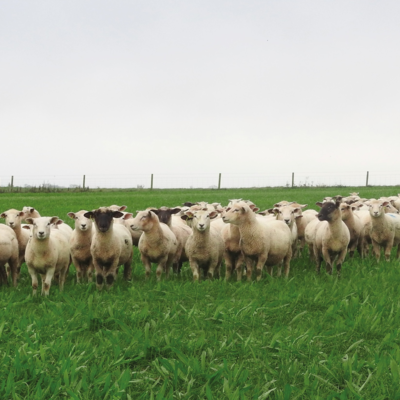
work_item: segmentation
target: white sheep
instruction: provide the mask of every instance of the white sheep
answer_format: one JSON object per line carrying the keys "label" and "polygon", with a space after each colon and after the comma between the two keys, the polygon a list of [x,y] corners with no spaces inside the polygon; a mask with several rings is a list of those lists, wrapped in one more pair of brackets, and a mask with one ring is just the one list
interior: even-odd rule
{"label": "white sheep", "polygon": [[41,216],[38,211],[34,208],[29,206],[24,206],[22,209],[23,213],[24,211],[24,216],[23,221],[27,222],[26,221],[27,218],[40,218]]}
{"label": "white sheep", "polygon": [[139,230],[143,232],[140,237],[138,247],[141,255],[141,259],[146,271],[146,278],[149,279],[151,272],[151,263],[156,263],[158,264],[156,272],[157,280],[160,280],[163,272],[165,272],[168,278],[170,268],[173,264],[178,247],[178,242],[175,235],[167,225],[160,222],[157,215],[153,211],[147,210],[137,212],[137,214],[130,226],[132,230],[137,231]]}
{"label": "white sheep", "polygon": [[91,247],[92,237],[94,233],[92,221],[91,219],[85,217],[84,214],[88,212],[87,210],[81,210],[77,212],[68,212],[68,216],[75,221],[75,228],[70,237],[69,242],[71,257],[76,270],[77,283],[80,283],[82,279],[87,279],[89,283],[92,281],[94,269],[93,261],[91,251]]}
{"label": "white sheep", "polygon": [[104,282],[109,289],[117,278],[118,269],[120,265],[124,265],[124,277],[127,281],[131,279],[133,250],[131,236],[128,230],[124,225],[114,224],[114,218],[121,218],[121,212],[111,210],[107,207],[101,207],[97,209],[86,213],[85,212],[84,216],[93,220],[96,228],[92,239],[91,248],[91,252],[96,273],[96,285],[99,290],[103,289]]}
{"label": "white sheep", "polygon": [[185,247],[187,240],[190,235],[192,231],[181,218],[175,218],[175,214],[180,212],[180,207],[173,208],[165,207],[161,207],[158,209],[151,209],[158,217],[160,222],[165,224],[169,227],[176,237],[178,245],[176,253],[174,257],[173,266],[174,272],[180,273],[182,266],[183,262],[189,261],[185,251]]}
{"label": "white sheep", "polygon": [[400,255],[400,216],[397,214],[385,213],[384,210],[388,202],[379,200],[373,200],[369,202],[371,221],[369,233],[377,262],[379,262],[381,249],[382,247],[384,250],[386,261],[390,261],[391,248],[397,246],[397,259]]}
{"label": "white sheep", "polygon": [[239,227],[241,236],[240,245],[245,258],[247,273],[247,280],[251,280],[253,265],[256,259],[257,280],[261,279],[264,265],[267,265],[267,270],[271,276],[273,271],[273,266],[278,265],[278,277],[281,273],[281,264],[284,263],[285,276],[288,277],[290,269],[290,262],[292,254],[292,246],[291,231],[287,225],[281,221],[276,220],[264,222],[258,217],[247,204],[243,202],[239,202],[232,205],[230,209],[223,215],[223,220]]}
{"label": "white sheep", "polygon": [[51,229],[51,224],[55,223],[59,218],[55,217],[26,218],[27,223],[32,224],[32,235],[29,240],[26,249],[25,258],[27,267],[32,280],[33,295],[36,295],[38,284],[37,274],[42,275],[42,295],[49,295],[52,280],[55,274],[59,273],[59,283],[60,291],[62,291],[64,286],[65,281],[70,262],[70,256],[68,240],[64,234],[55,229]]}
{"label": "white sheep", "polygon": [[362,259],[364,256],[364,226],[360,218],[355,214],[353,212],[354,206],[342,202],[340,206],[341,214],[343,222],[345,223],[349,230],[350,236],[350,241],[348,247],[350,257],[353,257],[356,247]]}
{"label": "white sheep", "polygon": [[322,260],[323,258],[325,260],[327,272],[331,275],[333,264],[336,258],[336,267],[338,276],[340,276],[341,268],[345,258],[350,240],[350,235],[349,230],[346,225],[342,220],[340,208],[340,200],[338,200],[334,203],[330,201],[323,204],[319,213],[318,214],[318,218],[321,222],[317,225],[315,234],[314,251],[316,262],[316,270],[319,274]]}
{"label": "white sheep", "polygon": [[5,219],[6,225],[10,227],[15,233],[17,238],[19,251],[19,259],[17,271],[17,275],[19,278],[20,270],[22,265],[25,260],[25,252],[28,241],[30,234],[28,230],[22,229],[21,223],[22,219],[25,215],[23,211],[21,211],[14,209],[9,209],[1,214],[0,217]]}
{"label": "white sheep", "polygon": [[5,269],[6,264],[10,267],[11,278],[14,286],[18,285],[17,284],[17,280],[19,261],[19,256],[18,241],[15,232],[8,226],[0,224],[0,284],[7,284],[7,277]]}
{"label": "white sheep", "polygon": [[210,211],[205,209],[194,211],[187,211],[183,217],[191,220],[192,233],[187,240],[185,248],[193,275],[193,280],[198,281],[200,277],[200,268],[210,278],[214,277],[214,273],[219,276],[224,250],[224,242],[218,230],[212,227],[211,220],[219,216],[217,211]]}

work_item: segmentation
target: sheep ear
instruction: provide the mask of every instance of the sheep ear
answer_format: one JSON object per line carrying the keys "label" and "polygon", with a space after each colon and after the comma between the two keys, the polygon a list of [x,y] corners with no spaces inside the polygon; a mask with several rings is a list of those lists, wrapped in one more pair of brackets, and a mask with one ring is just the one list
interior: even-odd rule
{"label": "sheep ear", "polygon": [[18,214],[19,217],[24,217],[25,213],[22,211],[21,210]]}
{"label": "sheep ear", "polygon": [[186,214],[185,215],[190,219],[191,219],[195,216],[194,215],[192,212],[188,211],[184,213]]}
{"label": "sheep ear", "polygon": [[159,210],[154,208],[153,208],[148,211],[150,212],[151,211],[157,215],[158,217],[159,213]]}
{"label": "sheep ear", "polygon": [[182,220],[187,221],[189,219],[187,215],[182,215],[181,218]]}
{"label": "sheep ear", "polygon": [[30,225],[23,225],[22,228],[25,229],[30,230],[31,229]]}
{"label": "sheep ear", "polygon": [[124,214],[120,211],[113,211],[112,216],[113,214],[113,218],[122,218]]}
{"label": "sheep ear", "polygon": [[125,220],[129,219],[133,217],[133,214],[131,213],[125,213],[122,218],[124,220]]}
{"label": "sheep ear", "polygon": [[382,204],[382,206],[386,207],[387,206],[391,203],[387,201],[384,201]]}
{"label": "sheep ear", "polygon": [[0,216],[2,218],[6,218],[6,213],[2,213]]}
{"label": "sheep ear", "polygon": [[119,207],[119,211],[123,211],[127,209],[127,207],[128,206],[124,205]]}
{"label": "sheep ear", "polygon": [[75,213],[71,212],[67,213],[67,214],[71,219],[75,219]]}
{"label": "sheep ear", "polygon": [[275,203],[273,207],[275,208],[279,208],[280,206],[280,204],[279,203]]}
{"label": "sheep ear", "polygon": [[219,213],[216,211],[212,211],[209,215],[211,220],[212,219],[213,219],[217,217]]}
{"label": "sheep ear", "polygon": [[90,212],[87,212],[83,215],[87,218],[90,219],[94,219],[94,215],[93,211],[88,211]]}
{"label": "sheep ear", "polygon": [[253,207],[251,208],[254,213],[256,213],[261,209],[257,207]]}
{"label": "sheep ear", "polygon": [[59,218],[55,224],[57,225],[61,225],[60,224],[64,223],[64,221],[60,219]]}
{"label": "sheep ear", "polygon": [[309,204],[305,204],[303,205],[299,204],[299,206],[301,209],[307,207],[308,205]]}
{"label": "sheep ear", "polygon": [[181,210],[181,208],[173,208],[175,209],[171,209],[170,212],[172,214],[176,214],[180,212]]}
{"label": "sheep ear", "polygon": [[50,222],[50,224],[55,224],[59,219],[60,218],[56,216],[52,216],[54,217],[51,217]]}
{"label": "sheep ear", "polygon": [[323,205],[323,203],[321,202],[316,202],[315,204],[320,207],[324,206]]}
{"label": "sheep ear", "polygon": [[33,218],[26,218],[26,222],[29,224],[33,224],[34,220],[33,222]]}

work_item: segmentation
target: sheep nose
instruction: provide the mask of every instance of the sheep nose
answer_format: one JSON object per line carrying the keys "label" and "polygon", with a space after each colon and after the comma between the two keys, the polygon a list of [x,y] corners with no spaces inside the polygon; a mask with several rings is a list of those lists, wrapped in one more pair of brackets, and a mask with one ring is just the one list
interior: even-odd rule
{"label": "sheep nose", "polygon": [[285,223],[288,224],[289,224],[290,220],[289,219],[285,219]]}
{"label": "sheep nose", "polygon": [[44,233],[45,232],[41,231],[37,233],[39,233],[39,235],[44,235]]}
{"label": "sheep nose", "polygon": [[9,222],[10,227],[11,226],[14,225],[14,222]]}
{"label": "sheep nose", "polygon": [[199,227],[202,228],[204,227],[204,224],[199,224]]}
{"label": "sheep nose", "polygon": [[86,224],[81,224],[81,225],[83,228],[86,227]]}

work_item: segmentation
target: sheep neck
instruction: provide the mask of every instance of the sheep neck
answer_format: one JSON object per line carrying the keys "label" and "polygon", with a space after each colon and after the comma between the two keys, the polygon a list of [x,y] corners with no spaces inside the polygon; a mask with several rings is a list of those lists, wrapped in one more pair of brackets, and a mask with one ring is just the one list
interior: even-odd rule
{"label": "sheep neck", "polygon": [[143,230],[147,237],[152,243],[161,242],[163,237],[163,232],[159,221],[157,221],[154,219],[153,223],[150,229]]}

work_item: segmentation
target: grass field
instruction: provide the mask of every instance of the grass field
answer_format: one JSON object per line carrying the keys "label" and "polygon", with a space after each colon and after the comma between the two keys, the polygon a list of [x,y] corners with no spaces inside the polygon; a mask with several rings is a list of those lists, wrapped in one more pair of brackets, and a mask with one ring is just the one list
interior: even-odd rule
{"label": "grass field", "polygon": [[[341,279],[321,273],[318,277],[306,254],[292,261],[289,279],[271,278],[265,275],[261,282],[226,282],[218,280],[193,283],[188,265],[184,267],[182,276],[157,283],[154,274],[149,281],[144,281],[144,269],[135,250],[133,282],[118,281],[110,291],[97,292],[94,284],[76,285],[72,267],[63,294],[54,283],[49,298],[31,296],[31,280],[24,266],[18,288],[0,286],[0,399],[293,399],[400,399],[400,263],[396,261],[376,263],[372,258],[362,260],[356,255],[354,259],[344,261]],[[0,194],[0,212],[13,208],[20,209],[26,205],[35,207],[44,215],[57,215],[72,226],[72,221],[66,216],[67,212],[113,204],[126,205],[131,213],[149,206],[174,206],[186,201],[217,201],[225,205],[231,197],[250,199],[262,209],[271,207],[278,200],[294,200],[312,206],[325,196],[360,191],[363,197],[376,197],[400,193],[399,187],[370,187],[364,188],[243,189],[231,190],[163,190],[124,192],[101,192],[34,194]]]}

